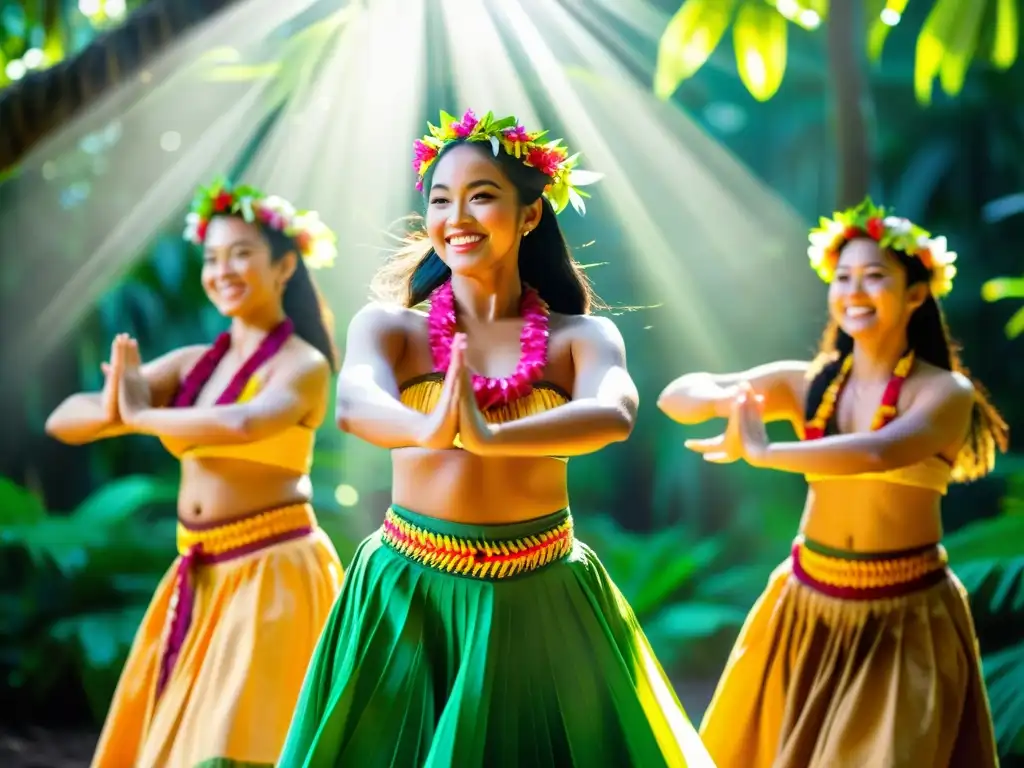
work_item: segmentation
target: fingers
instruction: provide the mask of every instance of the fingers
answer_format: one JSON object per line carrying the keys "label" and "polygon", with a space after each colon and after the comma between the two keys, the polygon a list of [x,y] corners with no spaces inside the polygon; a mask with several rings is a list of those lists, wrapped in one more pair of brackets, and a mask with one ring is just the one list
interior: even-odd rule
{"label": "fingers", "polygon": [[142,363],[137,340],[128,336],[126,344],[126,364],[134,367],[141,366]]}
{"label": "fingers", "polygon": [[695,452],[706,455],[720,452],[724,442],[724,436],[720,435],[712,438],[696,439],[689,439],[684,442],[684,447]]}
{"label": "fingers", "polygon": [[733,459],[727,453],[721,452],[716,452],[714,453],[708,453],[703,455],[704,460],[710,463],[722,464],[727,463],[732,463]]}

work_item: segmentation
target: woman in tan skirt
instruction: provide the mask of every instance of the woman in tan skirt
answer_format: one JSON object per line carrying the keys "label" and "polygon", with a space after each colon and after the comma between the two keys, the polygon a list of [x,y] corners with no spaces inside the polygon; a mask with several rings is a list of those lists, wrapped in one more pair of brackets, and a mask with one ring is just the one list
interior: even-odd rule
{"label": "woman in tan skirt", "polygon": [[[718,416],[730,419],[722,436],[686,443],[713,463],[745,459],[750,465],[806,475],[810,491],[791,556],[776,570],[745,623],[701,728],[701,735],[719,768],[989,768],[998,764],[975,633],[965,591],[948,567],[942,537],[940,502],[950,482],[977,480],[992,469],[996,448],[1006,450],[1007,426],[960,366],[936,299],[949,291],[955,270],[944,240],[865,201],[811,232],[811,264],[829,285],[830,321],[814,362],[777,362],[732,375],[689,374],[676,380],[661,395],[659,407],[678,423],[693,424]],[[763,423],[768,420],[791,420],[803,440],[769,443]]]}

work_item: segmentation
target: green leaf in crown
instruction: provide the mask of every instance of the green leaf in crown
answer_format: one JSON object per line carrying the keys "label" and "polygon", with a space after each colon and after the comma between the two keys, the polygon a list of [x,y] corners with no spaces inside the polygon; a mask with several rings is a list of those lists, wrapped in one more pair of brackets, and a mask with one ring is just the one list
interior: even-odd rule
{"label": "green leaf in crown", "polygon": [[491,111],[478,119],[472,110],[467,110],[461,119],[441,110],[439,126],[428,123],[428,134],[415,141],[413,167],[417,175],[416,189],[422,192],[425,176],[446,145],[459,141],[490,142],[495,156],[501,147],[511,156],[551,178],[543,194],[557,215],[570,204],[582,215],[586,212],[584,199],[590,196],[578,188],[594,183],[602,178],[600,173],[575,171],[579,154],[570,155],[560,139],[542,142],[548,131],[529,132],[512,116],[496,118]]}

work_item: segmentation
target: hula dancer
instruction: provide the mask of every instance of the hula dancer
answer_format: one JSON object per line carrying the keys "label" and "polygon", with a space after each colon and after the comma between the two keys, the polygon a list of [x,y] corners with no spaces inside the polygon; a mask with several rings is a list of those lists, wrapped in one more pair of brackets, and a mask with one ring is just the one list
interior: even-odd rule
{"label": "hula dancer", "polygon": [[181,462],[177,544],[180,555],[159,586],[137,634],[113,700],[93,763],[94,768],[272,767],[276,764],[308,662],[341,584],[342,568],[332,544],[318,526],[311,506],[309,477],[315,432],[326,414],[331,373],[336,361],[329,321],[307,268],[331,263],[335,238],[314,213],[296,211],[288,202],[247,187],[232,188],[219,183],[196,194],[185,237],[204,250],[202,281],[209,298],[232,326],[211,345],[182,348],[143,365],[136,342],[124,334],[114,339],[103,393],[71,395],[47,420],[48,433],[73,445],[129,432],[157,436]]}
{"label": "hula dancer", "polygon": [[593,552],[574,537],[566,486],[568,460],[629,437],[637,409],[637,393],[626,367],[622,338],[611,321],[588,314],[593,294],[562,237],[555,215],[570,203],[584,208],[579,185],[594,178],[575,169],[576,157],[514,121],[466,113],[460,120],[442,112],[442,123],[416,144],[415,168],[426,199],[425,231],[379,275],[377,286],[386,302],[367,305],[352,321],[338,387],[338,420],[342,429],[393,452],[393,500],[380,529],[361,544],[314,657],[281,759],[281,768],[352,766],[482,767],[521,766],[711,766],[710,762],[630,609]]}
{"label": "hula dancer", "polygon": [[[937,301],[951,289],[955,269],[944,240],[866,201],[811,231],[810,260],[829,287],[830,320],[815,362],[777,362],[732,375],[689,374],[673,382],[661,396],[659,407],[675,421],[692,425],[717,416],[730,418],[725,432],[717,438],[688,441],[688,446],[716,463],[745,459],[750,465],[806,475],[810,491],[791,557],[778,568],[745,623],[700,732],[720,768],[836,768],[843,766],[988,768],[997,764],[992,725],[966,592],[947,565],[939,505],[949,483],[976,480],[991,471],[997,448],[1006,450],[1007,426],[961,366]],[[804,439],[770,444],[764,429],[765,420],[790,420]]]}

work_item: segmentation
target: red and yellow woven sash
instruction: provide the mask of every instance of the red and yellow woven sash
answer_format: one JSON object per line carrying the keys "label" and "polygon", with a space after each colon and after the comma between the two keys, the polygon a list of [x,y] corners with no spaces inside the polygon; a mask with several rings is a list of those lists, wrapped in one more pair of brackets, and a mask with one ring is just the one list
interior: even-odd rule
{"label": "red and yellow woven sash", "polygon": [[573,545],[573,524],[571,515],[547,530],[519,538],[503,540],[472,539],[434,533],[419,527],[404,519],[393,509],[388,509],[381,532],[384,543],[409,559],[444,572],[486,580],[505,579],[533,571],[568,555]]}
{"label": "red and yellow woven sash", "polygon": [[792,550],[792,567],[794,578],[820,593],[843,599],[858,600],[880,599],[903,596],[938,583],[945,577],[948,561],[945,549],[939,543],[914,550],[875,557],[848,559],[814,551],[801,539],[797,539]]}
{"label": "red and yellow woven sash", "polygon": [[193,568],[198,565],[208,565],[232,560],[276,544],[298,538],[312,532],[317,526],[314,512],[308,504],[298,504],[263,512],[227,524],[190,527],[179,522],[177,529],[177,548],[180,555],[176,571],[175,586],[169,604],[167,638],[162,656],[157,688],[157,696],[162,692],[177,659],[191,623],[195,593],[193,581]]}

